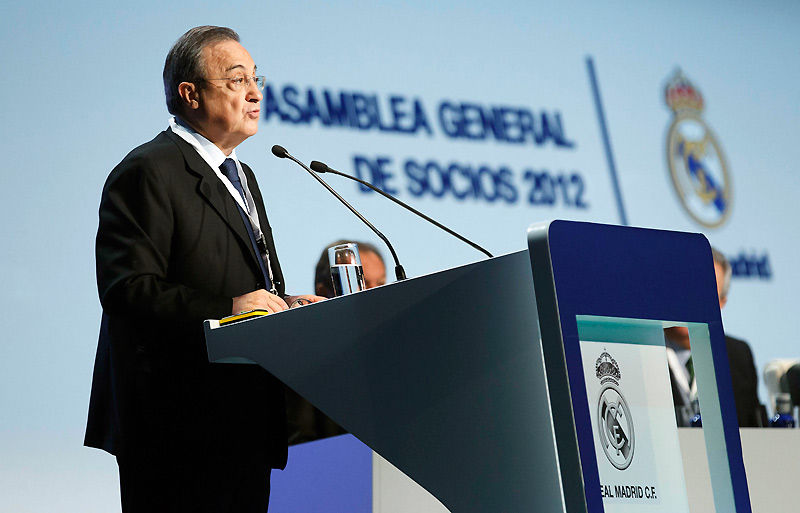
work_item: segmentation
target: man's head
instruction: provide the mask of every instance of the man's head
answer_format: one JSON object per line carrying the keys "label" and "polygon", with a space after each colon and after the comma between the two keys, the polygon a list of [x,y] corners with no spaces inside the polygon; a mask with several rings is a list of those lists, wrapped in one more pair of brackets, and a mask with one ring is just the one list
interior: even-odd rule
{"label": "man's head", "polygon": [[202,26],[191,29],[178,39],[169,52],[165,62],[163,76],[167,106],[169,111],[183,120],[227,154],[244,140],[257,132],[262,95],[255,79],[256,67],[248,52],[239,42],[239,35],[231,29],[223,27]]}
{"label": "man's head", "polygon": [[[386,284],[386,268],[383,259],[375,246],[369,243],[363,242],[356,242],[359,249],[359,253],[364,273],[365,285],[367,289]],[[331,244],[324,249],[316,266],[315,271],[315,294],[325,297],[334,297],[331,278],[327,249],[329,247],[355,241],[341,240]]]}
{"label": "man's head", "polygon": [[386,267],[383,259],[373,245],[368,243],[359,243],[359,251],[364,273],[365,285],[367,289],[386,284]]}
{"label": "man's head", "polygon": [[712,253],[714,264],[719,303],[721,309],[725,306],[731,282],[732,274],[732,268],[726,257],[721,252],[714,248],[712,248]]}

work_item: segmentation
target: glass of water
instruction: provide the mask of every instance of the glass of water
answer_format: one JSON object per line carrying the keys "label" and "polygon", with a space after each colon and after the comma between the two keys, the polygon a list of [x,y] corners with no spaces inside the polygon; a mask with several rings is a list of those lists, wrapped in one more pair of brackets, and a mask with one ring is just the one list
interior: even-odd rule
{"label": "glass of water", "polygon": [[340,296],[363,290],[365,289],[364,275],[357,244],[353,243],[346,243],[328,248],[328,253],[333,289],[336,296]]}

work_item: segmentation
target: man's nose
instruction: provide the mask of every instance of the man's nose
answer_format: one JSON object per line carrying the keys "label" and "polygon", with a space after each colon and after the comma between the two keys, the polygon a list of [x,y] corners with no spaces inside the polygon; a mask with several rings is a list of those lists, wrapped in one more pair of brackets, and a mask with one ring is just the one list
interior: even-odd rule
{"label": "man's nose", "polygon": [[251,80],[248,85],[246,101],[257,103],[263,99],[263,95],[261,91],[258,87],[255,80]]}

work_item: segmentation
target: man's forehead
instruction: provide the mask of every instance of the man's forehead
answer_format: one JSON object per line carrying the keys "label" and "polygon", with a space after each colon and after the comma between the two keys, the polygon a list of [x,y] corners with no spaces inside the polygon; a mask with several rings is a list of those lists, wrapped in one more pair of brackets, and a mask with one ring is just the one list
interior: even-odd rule
{"label": "man's forehead", "polygon": [[206,67],[224,72],[239,70],[244,71],[255,71],[257,67],[248,52],[242,45],[235,41],[231,40],[227,40],[206,46],[203,51],[206,63]]}

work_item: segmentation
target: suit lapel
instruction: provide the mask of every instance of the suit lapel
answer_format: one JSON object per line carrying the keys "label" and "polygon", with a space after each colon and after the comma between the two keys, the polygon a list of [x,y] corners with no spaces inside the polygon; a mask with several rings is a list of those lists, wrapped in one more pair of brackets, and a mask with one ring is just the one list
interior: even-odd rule
{"label": "suit lapel", "polygon": [[247,179],[249,191],[253,198],[259,217],[259,221],[261,224],[262,231],[266,233],[269,229],[269,225],[265,210],[264,201],[256,182],[254,174],[247,164],[242,163],[242,168],[244,171]]}
{"label": "suit lapel", "polygon": [[200,194],[220,216],[248,249],[252,262],[258,270],[259,276],[261,272],[256,255],[237,205],[226,188],[209,165],[197,152],[192,146],[168,129],[165,133],[173,140],[183,154],[188,170],[199,178],[197,190]]}
{"label": "suit lapel", "polygon": [[684,367],[680,362],[675,352],[671,348],[667,347],[666,352],[669,370],[677,387],[680,392],[682,400],[685,406],[689,406],[691,403],[691,387],[685,375]]}
{"label": "suit lapel", "polygon": [[269,222],[265,208],[265,204],[253,172],[251,168],[246,164],[242,162],[242,168],[247,178],[249,189],[254,201],[263,233],[268,247],[270,263],[273,274],[272,278],[274,287],[279,291],[279,295],[283,295],[285,291],[282,271],[278,260]]}

